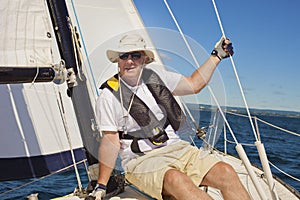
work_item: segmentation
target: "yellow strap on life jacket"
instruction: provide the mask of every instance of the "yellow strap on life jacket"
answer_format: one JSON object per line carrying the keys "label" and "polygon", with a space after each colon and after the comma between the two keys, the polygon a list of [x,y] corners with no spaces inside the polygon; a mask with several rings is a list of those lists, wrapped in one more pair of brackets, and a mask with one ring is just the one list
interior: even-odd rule
{"label": "yellow strap on life jacket", "polygon": [[108,86],[111,87],[114,91],[118,91],[119,86],[119,82],[118,79],[114,78],[116,77],[111,77],[107,82]]}

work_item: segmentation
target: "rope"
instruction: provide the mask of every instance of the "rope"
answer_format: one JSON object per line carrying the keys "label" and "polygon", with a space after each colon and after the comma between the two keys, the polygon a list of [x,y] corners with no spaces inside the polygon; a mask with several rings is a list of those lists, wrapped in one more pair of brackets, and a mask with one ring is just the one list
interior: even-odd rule
{"label": "rope", "polygon": [[36,74],[31,83],[30,88],[33,86],[38,76],[39,72],[39,67],[37,67],[37,69]]}
{"label": "rope", "polygon": [[[251,119],[251,115],[249,109],[244,93],[239,77],[236,68],[235,63],[232,56],[230,54],[230,60],[234,71],[235,77],[236,77],[243,100],[248,116],[252,129],[253,132],[256,139],[257,142],[258,140],[258,139],[256,131],[252,120]],[[224,30],[219,14],[216,4],[214,0],[212,0],[212,1],[214,8],[218,21],[223,37],[226,38]]]}
{"label": "rope", "polygon": [[82,54],[81,54],[79,42],[77,36],[76,38],[76,33],[74,27],[71,22],[71,20],[72,19],[68,18],[69,29],[70,29],[72,37],[72,43],[74,44],[73,46],[73,50],[75,58],[76,66],[78,73],[77,75],[78,77],[81,81],[83,80],[81,76],[80,69],[79,62],[83,62]]}
{"label": "rope", "polygon": [[74,1],[72,0],[71,1],[72,9],[75,17],[78,28],[78,29],[82,42],[85,54],[85,55],[87,59],[88,64],[91,76],[92,76],[93,83],[97,96],[99,96],[99,93],[96,82],[92,68],[90,60],[88,55],[86,46],[83,35],[81,29],[78,18],[77,13],[75,7]]}
{"label": "rope", "polygon": [[65,131],[69,146],[74,169],[76,176],[78,184],[78,188],[80,192],[82,188],[82,186],[81,181],[78,170],[76,163],[75,157],[72,145],[72,143],[69,130],[68,127],[67,121],[66,119],[66,115],[62,98],[61,93],[59,89],[59,87],[57,87],[58,89],[59,100],[57,97],[57,102],[59,109],[63,124]]}
{"label": "rope", "polygon": [[[125,115],[124,110],[125,109],[122,109],[124,121],[124,125],[122,127],[125,135],[126,133],[127,135],[127,128],[128,118],[133,102],[135,95],[137,95],[138,89],[139,89],[141,85],[139,85],[144,68],[144,66],[142,66],[142,68],[140,72],[139,76],[136,83],[136,87],[137,87],[132,96],[130,100],[128,109],[127,110]],[[124,105],[122,95],[123,97],[122,93],[121,80],[120,73],[119,71],[118,75],[120,91],[120,102],[122,107]]]}

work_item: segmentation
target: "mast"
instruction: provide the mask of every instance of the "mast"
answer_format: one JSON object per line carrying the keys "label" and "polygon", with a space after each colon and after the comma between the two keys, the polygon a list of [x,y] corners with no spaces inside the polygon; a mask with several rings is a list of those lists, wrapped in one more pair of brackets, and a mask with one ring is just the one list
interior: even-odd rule
{"label": "mast", "polygon": [[68,95],[71,99],[78,123],[82,140],[86,151],[86,155],[88,162],[90,165],[98,162],[97,157],[92,155],[98,155],[98,143],[94,137],[98,134],[98,130],[92,130],[92,123],[95,119],[95,115],[88,92],[86,78],[82,70],[82,62],[80,59],[80,47],[77,45],[75,40],[79,40],[78,36],[73,28],[72,24],[67,8],[65,1],[59,0],[47,0],[47,2],[53,26],[61,57],[65,64],[65,66],[68,72],[69,79],[67,80],[68,86]]}
{"label": "mast", "polygon": [[66,5],[65,1],[49,0],[47,0],[47,3],[54,31],[58,46],[59,52],[67,70],[68,72],[68,76],[70,77],[68,81],[68,86],[71,87],[75,84],[75,77],[78,73],[74,50],[74,45],[72,41],[72,34],[70,30],[71,23]]}

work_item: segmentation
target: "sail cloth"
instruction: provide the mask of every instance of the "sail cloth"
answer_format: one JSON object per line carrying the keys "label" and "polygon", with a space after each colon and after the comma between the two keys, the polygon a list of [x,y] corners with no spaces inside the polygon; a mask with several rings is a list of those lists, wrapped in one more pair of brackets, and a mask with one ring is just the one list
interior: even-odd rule
{"label": "sail cloth", "polygon": [[[92,76],[94,76],[96,82],[93,89],[95,90],[110,77],[117,73],[117,64],[111,64],[106,57],[106,50],[110,48],[116,47],[119,43],[120,38],[127,34],[135,33],[140,35],[145,39],[147,47],[154,51],[156,61],[159,61],[159,57],[154,49],[154,46],[144,26],[143,22],[138,13],[132,0],[111,0],[107,1],[91,0],[83,0],[75,1],[67,0],[67,5],[69,8],[69,13],[73,23],[75,23],[78,19],[81,35],[82,33],[82,51],[86,47],[86,52],[89,56],[89,60],[91,69],[86,68],[86,74],[88,77],[89,81],[92,81]],[[86,67],[88,67],[88,61],[85,60]],[[98,96],[94,90],[95,96],[96,98]],[[72,9],[74,5],[75,10]]]}
{"label": "sail cloth", "polygon": [[1,15],[0,22],[1,29],[0,34],[0,39],[1,43],[0,50],[0,67],[48,67],[52,63],[51,50],[51,43],[52,41],[49,20],[45,11],[44,2],[41,0],[24,0],[20,1],[12,0],[2,0],[0,6],[0,11]]}
{"label": "sail cloth", "polygon": [[52,56],[51,52],[52,38],[49,23],[43,0],[26,0],[22,1],[12,0],[2,0],[0,4],[0,10],[1,14],[0,23],[1,28],[0,35],[0,84],[13,83],[38,82],[46,82],[54,80],[55,72],[52,66]]}
{"label": "sail cloth", "polygon": [[56,51],[55,47],[51,46],[55,43],[45,1],[41,0],[0,0],[0,94],[1,98],[0,103],[0,132],[1,136],[0,145],[0,180],[11,180],[43,176],[54,172],[72,164],[65,128],[62,119],[61,111],[63,106],[66,113],[66,120],[75,153],[76,161],[80,161],[85,158],[85,154],[82,148],[82,143],[79,132],[75,114],[69,97],[63,92],[59,96],[58,91],[66,91],[66,85],[56,86],[50,83],[45,83],[32,85],[28,84],[22,84],[6,85],[1,83],[9,80],[16,81],[13,83],[21,83],[23,78],[27,76],[24,82],[32,82],[37,74],[41,72],[53,73],[52,65],[53,61],[52,56],[58,63],[60,60],[57,53],[53,55]]}

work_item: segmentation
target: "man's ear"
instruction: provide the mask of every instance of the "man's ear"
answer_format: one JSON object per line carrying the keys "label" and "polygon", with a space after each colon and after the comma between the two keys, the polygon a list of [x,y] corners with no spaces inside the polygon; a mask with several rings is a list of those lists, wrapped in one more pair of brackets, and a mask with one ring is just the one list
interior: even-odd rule
{"label": "man's ear", "polygon": [[150,57],[146,55],[145,58],[145,63],[150,63],[151,62],[151,58]]}

